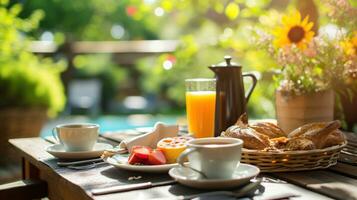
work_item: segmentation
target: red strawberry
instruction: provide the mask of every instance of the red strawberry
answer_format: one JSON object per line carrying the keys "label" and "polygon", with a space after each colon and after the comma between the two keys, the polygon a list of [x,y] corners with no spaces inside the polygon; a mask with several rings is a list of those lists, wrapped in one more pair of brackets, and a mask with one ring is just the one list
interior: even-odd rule
{"label": "red strawberry", "polygon": [[149,155],[152,150],[150,147],[143,146],[139,147],[138,146],[135,146],[132,148],[132,152],[131,153],[136,155],[134,156],[136,156],[141,159],[146,160],[148,159]]}
{"label": "red strawberry", "polygon": [[152,151],[151,152],[148,157],[148,163],[152,165],[159,165],[164,164],[166,163],[166,159],[165,156],[161,150],[156,149]]}
{"label": "red strawberry", "polygon": [[142,163],[141,159],[138,158],[135,154],[136,153],[132,153],[131,155],[130,153],[130,156],[128,160],[128,163],[131,164],[138,164]]}

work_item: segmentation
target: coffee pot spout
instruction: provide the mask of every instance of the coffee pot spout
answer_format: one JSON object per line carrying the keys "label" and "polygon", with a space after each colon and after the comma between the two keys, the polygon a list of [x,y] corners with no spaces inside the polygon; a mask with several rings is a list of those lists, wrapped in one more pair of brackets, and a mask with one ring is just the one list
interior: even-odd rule
{"label": "coffee pot spout", "polygon": [[208,67],[208,68],[213,71],[216,76],[218,75],[220,70],[218,69],[221,68],[214,65],[211,66]]}

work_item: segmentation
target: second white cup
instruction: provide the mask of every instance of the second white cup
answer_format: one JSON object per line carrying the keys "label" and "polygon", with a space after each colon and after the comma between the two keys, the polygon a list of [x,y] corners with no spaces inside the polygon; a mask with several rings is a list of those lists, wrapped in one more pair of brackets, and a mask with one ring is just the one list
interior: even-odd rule
{"label": "second white cup", "polygon": [[88,151],[92,150],[97,140],[99,133],[99,125],[95,124],[81,123],[79,124],[65,124],[56,126],[52,131],[53,136],[63,145],[66,151]]}
{"label": "second white cup", "polygon": [[[188,143],[188,148],[183,152],[181,154],[178,159],[178,163],[183,167],[188,167],[197,172],[201,173],[205,178],[212,179],[220,179],[231,178],[241,159],[241,155],[242,151],[243,141],[239,139],[233,138],[226,138],[213,137],[209,138],[202,138],[193,140]],[[189,166],[185,166],[184,163],[187,157],[189,161]]]}

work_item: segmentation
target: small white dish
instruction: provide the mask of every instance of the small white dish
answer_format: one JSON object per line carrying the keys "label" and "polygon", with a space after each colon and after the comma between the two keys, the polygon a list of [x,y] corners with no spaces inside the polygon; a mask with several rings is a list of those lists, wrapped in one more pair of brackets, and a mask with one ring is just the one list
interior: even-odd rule
{"label": "small white dish", "polygon": [[115,155],[104,159],[104,161],[112,165],[117,168],[132,171],[142,172],[153,173],[167,173],[171,168],[179,166],[178,165],[178,163],[169,164],[157,165],[134,165],[128,164],[128,155],[126,154],[117,154]]}
{"label": "small white dish", "polygon": [[242,186],[248,183],[253,178],[259,174],[260,170],[256,167],[252,165],[240,163],[235,170],[231,179],[207,179],[203,178],[200,174],[188,168],[182,167],[180,166],[173,168],[169,171],[169,175],[180,183],[187,186],[200,189],[230,189]]}
{"label": "small white dish", "polygon": [[112,145],[105,143],[96,143],[91,151],[67,151],[65,150],[63,145],[61,144],[55,144],[48,147],[46,149],[47,152],[56,157],[62,159],[85,159],[99,157],[101,156],[104,150],[113,148]]}

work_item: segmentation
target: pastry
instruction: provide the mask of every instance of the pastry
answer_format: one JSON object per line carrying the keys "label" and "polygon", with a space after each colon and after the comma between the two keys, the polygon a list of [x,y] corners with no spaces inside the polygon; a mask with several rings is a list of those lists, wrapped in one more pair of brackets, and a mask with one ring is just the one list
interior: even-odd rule
{"label": "pastry", "polygon": [[261,134],[268,136],[270,138],[275,138],[282,137],[286,136],[286,135],[282,129],[276,125],[270,122],[257,122],[250,125],[249,126]]}
{"label": "pastry", "polygon": [[316,147],[314,143],[310,140],[306,138],[300,137],[297,137],[293,138],[289,138],[289,139],[286,144],[284,148],[286,150],[292,150],[290,151],[299,150],[311,150],[316,149]]}
{"label": "pastry", "polygon": [[289,138],[285,137],[276,137],[278,138],[274,138],[270,139],[271,145],[275,147],[273,148],[279,149],[283,149],[285,148],[287,143],[289,140]]}
{"label": "pastry", "polygon": [[243,114],[238,120],[235,125],[229,127],[226,131],[221,133],[221,136],[226,137],[230,137],[242,139],[244,141],[243,146],[245,148],[262,150],[271,146],[270,144],[269,137],[265,135],[261,134],[254,129],[252,128],[248,125],[247,116],[246,114]]}
{"label": "pastry", "polygon": [[336,130],[334,131],[328,135],[328,136],[325,141],[323,146],[321,147],[324,148],[329,147],[342,144],[344,143],[346,139],[344,134],[340,130]]}
{"label": "pastry", "polygon": [[345,143],[345,135],[338,129],[341,125],[338,120],[330,122],[320,122],[307,124],[300,127],[288,134],[286,134],[275,124],[268,122],[259,122],[251,124],[248,124],[247,114],[243,114],[234,125],[230,127],[225,131],[221,133],[221,136],[226,137],[232,137],[241,139],[244,141],[243,148],[271,151],[270,150],[307,150],[320,149]]}
{"label": "pastry", "polygon": [[315,123],[310,123],[302,126],[298,128],[297,128],[288,134],[288,136],[289,138],[298,137],[305,133],[309,131],[323,128],[326,124],[326,122],[319,122]]}
{"label": "pastry", "polygon": [[326,147],[326,141],[330,134],[337,130],[341,126],[340,121],[336,120],[331,122],[325,123],[312,123],[301,127],[295,130],[291,133],[289,134],[289,138],[304,138],[310,140],[315,146],[315,148],[320,149]]}

